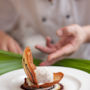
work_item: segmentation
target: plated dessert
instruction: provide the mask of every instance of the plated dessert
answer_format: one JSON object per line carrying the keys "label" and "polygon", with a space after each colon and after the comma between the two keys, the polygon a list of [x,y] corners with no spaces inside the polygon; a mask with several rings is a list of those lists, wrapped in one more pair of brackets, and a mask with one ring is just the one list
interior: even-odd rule
{"label": "plated dessert", "polygon": [[21,87],[22,89],[27,90],[63,90],[63,85],[60,84],[60,82],[64,75],[62,72],[52,73],[51,73],[47,70],[49,69],[45,67],[37,68],[33,62],[33,59],[31,51],[28,46],[24,51],[23,56],[22,62],[23,64],[24,70],[27,76],[25,79],[24,83]]}

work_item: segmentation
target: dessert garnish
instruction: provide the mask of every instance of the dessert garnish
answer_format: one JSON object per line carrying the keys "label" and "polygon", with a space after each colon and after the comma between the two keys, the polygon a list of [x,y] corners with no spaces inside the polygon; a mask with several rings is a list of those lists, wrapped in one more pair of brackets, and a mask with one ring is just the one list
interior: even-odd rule
{"label": "dessert garnish", "polygon": [[24,68],[24,70],[27,76],[27,78],[25,78],[25,82],[24,83],[21,87],[22,88],[25,90],[62,90],[63,88],[64,87],[60,84],[59,83],[63,77],[64,76],[63,73],[60,72],[56,73],[52,73],[48,71],[48,68],[44,67],[37,68],[33,62],[33,59],[31,51],[29,47],[28,47],[26,48],[25,49],[23,55],[22,63]]}

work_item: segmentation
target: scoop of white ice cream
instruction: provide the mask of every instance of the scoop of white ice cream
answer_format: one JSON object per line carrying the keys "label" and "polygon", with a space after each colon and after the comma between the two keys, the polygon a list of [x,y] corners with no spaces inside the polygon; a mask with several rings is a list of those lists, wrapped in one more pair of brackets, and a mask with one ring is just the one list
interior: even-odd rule
{"label": "scoop of white ice cream", "polygon": [[39,68],[36,68],[35,72],[36,74],[36,78],[38,82],[39,85],[44,83],[48,83],[53,82],[53,73],[49,72],[48,69],[49,68],[43,67]]}

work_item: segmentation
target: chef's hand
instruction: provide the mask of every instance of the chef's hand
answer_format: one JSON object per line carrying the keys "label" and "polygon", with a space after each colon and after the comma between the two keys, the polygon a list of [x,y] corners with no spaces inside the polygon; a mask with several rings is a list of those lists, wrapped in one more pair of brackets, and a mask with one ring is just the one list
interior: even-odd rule
{"label": "chef's hand", "polygon": [[62,28],[61,29],[57,31],[57,35],[61,38],[60,39],[56,44],[52,44],[51,42],[51,38],[49,37],[46,38],[46,47],[44,47],[40,45],[36,45],[36,48],[42,52],[46,53],[47,55],[48,53],[48,57],[47,60],[41,63],[40,65],[44,66],[45,65],[50,65],[54,63],[59,60],[61,60],[59,59],[65,56],[67,56],[75,52],[76,51],[77,51],[81,44],[83,44],[86,40],[85,41],[86,37],[85,29],[84,31],[83,28],[78,25],[72,25],[70,26],[69,26]]}
{"label": "chef's hand", "polygon": [[16,53],[17,53],[21,54],[22,52],[22,51],[18,43],[11,37],[5,33],[1,31],[0,32],[0,50],[9,51]]}

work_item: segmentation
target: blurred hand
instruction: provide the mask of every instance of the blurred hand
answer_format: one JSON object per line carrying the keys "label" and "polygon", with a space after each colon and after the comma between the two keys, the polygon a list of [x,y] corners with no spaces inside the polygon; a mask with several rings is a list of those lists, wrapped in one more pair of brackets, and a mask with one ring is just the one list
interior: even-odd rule
{"label": "blurred hand", "polygon": [[12,52],[21,54],[22,52],[22,51],[18,43],[11,37],[5,33],[1,31],[0,32],[0,48],[1,50],[10,51]]}
{"label": "blurred hand", "polygon": [[36,48],[42,52],[46,53],[47,55],[48,53],[48,57],[47,60],[41,63],[40,65],[44,66],[45,65],[50,65],[54,63],[59,60],[61,60],[59,59],[65,56],[67,56],[73,53],[78,50],[78,49],[82,43],[84,43],[86,38],[86,34],[82,27],[81,27],[77,25],[70,25],[72,26],[68,26],[61,29],[57,31],[57,35],[61,38],[60,39],[56,44],[52,44],[51,42],[51,38],[49,37],[46,38],[46,47],[44,47],[40,45],[36,45]]}

